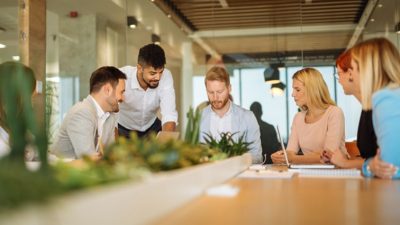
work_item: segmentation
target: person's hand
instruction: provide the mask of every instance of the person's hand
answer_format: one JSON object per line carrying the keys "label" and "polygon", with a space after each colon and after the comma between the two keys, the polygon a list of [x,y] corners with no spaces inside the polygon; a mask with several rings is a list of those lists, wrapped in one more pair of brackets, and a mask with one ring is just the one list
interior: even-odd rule
{"label": "person's hand", "polygon": [[398,169],[398,167],[396,167],[392,164],[385,162],[382,160],[380,155],[381,153],[380,149],[378,149],[377,152],[376,156],[369,162],[369,167],[372,174],[379,178],[386,179],[392,179],[393,175],[397,173]]}
{"label": "person's hand", "polygon": [[97,152],[94,154],[90,156],[90,159],[94,161],[97,161],[102,159],[103,158],[103,154],[102,151],[98,151],[100,152]]}
{"label": "person's hand", "polygon": [[321,163],[330,163],[332,155],[333,154],[332,151],[325,150],[323,151],[322,152],[320,156],[320,159]]}
{"label": "person's hand", "polygon": [[347,162],[348,162],[348,158],[343,154],[343,152],[338,149],[334,151],[333,151],[331,155],[330,162],[331,163],[339,167],[345,167]]}
{"label": "person's hand", "polygon": [[[284,152],[281,150],[279,150],[271,155],[271,158],[274,164],[279,164],[286,163]],[[287,153],[288,161],[291,162],[294,156],[295,155],[293,151],[286,151]]]}

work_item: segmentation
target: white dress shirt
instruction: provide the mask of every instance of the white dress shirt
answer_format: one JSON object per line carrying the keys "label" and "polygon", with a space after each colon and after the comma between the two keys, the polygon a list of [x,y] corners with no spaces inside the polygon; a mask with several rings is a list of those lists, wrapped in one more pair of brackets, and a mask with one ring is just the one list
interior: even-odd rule
{"label": "white dress shirt", "polygon": [[210,123],[210,132],[214,139],[218,141],[221,139],[221,133],[225,133],[233,131],[232,130],[232,110],[231,103],[229,100],[228,105],[229,103],[229,108],[227,112],[221,117],[216,113],[212,110],[211,114]]}
{"label": "white dress shirt", "polygon": [[139,81],[137,79],[137,67],[126,66],[119,69],[128,76],[127,77],[125,92],[125,98],[124,102],[120,104],[120,109],[118,123],[130,130],[145,131],[153,124],[157,117],[157,112],[159,108],[162,116],[162,124],[169,122],[175,122],[177,125],[178,117],[175,101],[175,94],[172,75],[168,69],[164,69],[163,73],[161,76],[158,87],[154,89],[148,88],[145,90],[139,85]]}
{"label": "white dress shirt", "polygon": [[110,115],[110,113],[108,112],[104,112],[103,110],[94,98],[90,95],[90,96],[95,104],[95,106],[98,118],[98,127],[97,132],[98,138],[98,142],[96,145],[96,151],[98,151],[99,145],[99,140],[101,140],[103,129],[104,124],[107,119]]}
{"label": "white dress shirt", "polygon": [[1,127],[0,128],[0,158],[6,155],[10,152],[9,141],[9,136],[7,132]]}

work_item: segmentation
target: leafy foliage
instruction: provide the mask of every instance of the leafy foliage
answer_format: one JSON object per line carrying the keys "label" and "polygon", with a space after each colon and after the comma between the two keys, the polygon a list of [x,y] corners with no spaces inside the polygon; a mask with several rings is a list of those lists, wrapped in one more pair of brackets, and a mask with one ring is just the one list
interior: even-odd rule
{"label": "leafy foliage", "polygon": [[185,140],[186,142],[192,144],[190,145],[195,145],[199,144],[199,134],[201,117],[201,113],[199,109],[194,110],[192,109],[194,108],[190,107],[188,112],[187,115],[188,120],[185,135]]}
{"label": "leafy foliage", "polygon": [[219,149],[223,152],[227,154],[228,157],[237,156],[237,155],[241,155],[249,150],[248,148],[251,143],[245,142],[245,135],[247,134],[244,134],[237,139],[237,142],[233,137],[236,133],[231,134],[230,132],[221,132],[220,135],[221,139],[218,141],[210,134],[205,133],[206,136],[205,139],[206,144],[211,148],[214,148]]}
{"label": "leafy foliage", "polygon": [[195,146],[188,143],[177,140],[170,140],[166,142],[160,142],[152,135],[148,140],[144,139],[138,139],[136,135],[132,133],[130,141],[121,137],[118,142],[117,142],[106,149],[104,160],[113,165],[118,163],[127,165],[134,164],[139,167],[146,168],[153,172],[162,171],[166,171],[174,169],[183,168],[213,160],[226,158],[226,155],[214,149],[210,149],[205,146],[197,145]]}

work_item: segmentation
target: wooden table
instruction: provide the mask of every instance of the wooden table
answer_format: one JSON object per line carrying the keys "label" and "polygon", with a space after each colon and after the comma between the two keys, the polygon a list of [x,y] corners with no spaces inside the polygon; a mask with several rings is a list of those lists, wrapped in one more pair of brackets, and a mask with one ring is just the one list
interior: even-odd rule
{"label": "wooden table", "polygon": [[204,195],[179,208],[154,224],[161,225],[208,225],[212,224],[219,225],[252,224],[302,224],[306,225],[315,224],[329,225],[330,224],[348,225],[363,224],[400,224],[400,181],[383,180],[373,179],[301,178],[296,175],[291,179],[245,179],[235,178],[226,183],[241,189],[236,197],[215,197]]}

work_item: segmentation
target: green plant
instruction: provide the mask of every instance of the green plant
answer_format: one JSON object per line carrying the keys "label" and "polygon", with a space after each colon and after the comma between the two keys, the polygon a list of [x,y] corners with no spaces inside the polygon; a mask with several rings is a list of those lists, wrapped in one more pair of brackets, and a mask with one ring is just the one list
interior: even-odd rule
{"label": "green plant", "polygon": [[182,168],[210,161],[212,160],[226,158],[226,155],[216,150],[207,148],[206,146],[198,145],[193,145],[189,143],[177,140],[170,140],[166,142],[159,142],[154,135],[149,137],[149,139],[140,139],[134,134],[132,134],[131,139],[120,138],[117,142],[106,149],[104,158],[108,163],[113,164],[118,163],[127,165],[134,164],[139,167],[146,168],[154,172],[161,171],[166,171],[174,169]]}
{"label": "green plant", "polygon": [[201,111],[198,109],[194,110],[192,109],[194,108],[190,107],[188,112],[187,115],[188,120],[187,123],[185,135],[185,140],[186,142],[192,144],[190,145],[195,145],[199,144],[199,133],[201,117]]}
{"label": "green plant", "polygon": [[220,137],[221,137],[219,141],[216,139],[210,134],[205,133],[205,141],[207,145],[211,148],[216,148],[227,154],[228,157],[236,156],[237,155],[241,155],[249,150],[248,148],[251,143],[247,142],[245,142],[245,135],[247,134],[244,134],[237,139],[237,142],[233,137],[236,133],[231,134],[230,132],[222,132],[224,133],[220,133]]}

